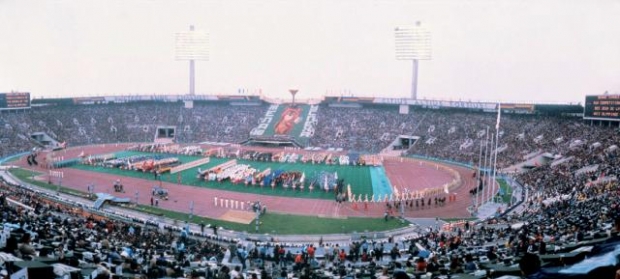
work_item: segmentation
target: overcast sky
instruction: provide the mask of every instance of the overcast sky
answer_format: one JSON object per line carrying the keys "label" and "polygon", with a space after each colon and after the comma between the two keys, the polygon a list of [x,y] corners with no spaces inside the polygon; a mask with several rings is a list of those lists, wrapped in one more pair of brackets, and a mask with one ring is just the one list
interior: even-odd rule
{"label": "overcast sky", "polygon": [[210,34],[210,61],[196,63],[196,91],[200,94],[236,94],[239,88],[247,88],[251,94],[261,88],[264,94],[274,97],[288,97],[288,88],[299,88],[298,98],[318,97],[327,93],[400,98],[410,96],[411,62],[395,60],[394,27],[420,22],[432,32],[432,60],[420,62],[418,97],[430,99],[553,102],[582,102],[587,94],[620,93],[620,0],[501,1],[431,0],[427,1],[288,1],[251,0],[237,1],[76,1],[0,0],[0,92],[15,91],[31,92],[34,97],[79,96],[133,94],[183,94],[188,92],[188,64],[174,58],[175,32],[187,30],[190,24]]}

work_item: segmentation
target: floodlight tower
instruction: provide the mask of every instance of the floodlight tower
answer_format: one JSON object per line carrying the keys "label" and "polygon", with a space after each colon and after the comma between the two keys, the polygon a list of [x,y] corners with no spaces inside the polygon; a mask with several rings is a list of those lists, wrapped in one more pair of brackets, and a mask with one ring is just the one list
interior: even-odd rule
{"label": "floodlight tower", "polygon": [[189,61],[189,95],[195,95],[195,61],[209,61],[209,37],[208,33],[194,30],[194,26],[190,25],[189,31],[185,31],[176,33],[175,40],[176,44],[175,48],[176,52],[176,60],[183,61]]}
{"label": "floodlight tower", "polygon": [[431,35],[429,30],[421,26],[421,22],[417,21],[415,26],[401,26],[395,28],[395,38],[396,60],[409,60],[413,61],[412,85],[411,90],[411,99],[417,99],[418,60],[431,60]]}

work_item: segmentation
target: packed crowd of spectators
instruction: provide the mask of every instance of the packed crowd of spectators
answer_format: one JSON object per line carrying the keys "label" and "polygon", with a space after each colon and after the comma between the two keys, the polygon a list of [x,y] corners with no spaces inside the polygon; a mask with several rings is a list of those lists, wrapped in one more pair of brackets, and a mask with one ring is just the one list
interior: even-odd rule
{"label": "packed crowd of spectators", "polygon": [[[90,213],[83,208],[49,199],[43,195],[5,183],[0,180],[0,208],[2,212],[3,226],[11,229],[2,250],[3,273],[13,273],[17,271],[15,267],[10,265],[6,255],[11,255],[27,261],[43,259],[88,271],[87,275],[96,270],[100,274],[98,278],[110,278],[112,274],[135,274],[137,278],[176,278],[191,276],[190,262],[199,263],[201,267],[217,265],[224,257],[226,252],[230,253],[230,240],[225,241],[215,237],[199,239],[191,236],[188,230],[169,226],[162,229],[152,224],[113,219]],[[58,274],[61,270],[56,269],[57,275],[61,278],[63,274]],[[15,206],[15,202],[22,203]]]}
{"label": "packed crowd of spectators", "polygon": [[[224,103],[196,103],[192,109],[185,109],[181,103],[152,102],[102,105],[49,106],[33,108],[22,112],[7,112],[0,114],[0,157],[31,149],[35,144],[30,138],[31,133],[44,132],[57,141],[77,145],[104,143],[153,141],[157,126],[174,126],[176,130],[175,139],[179,143],[214,142],[238,143],[247,139],[251,130],[257,127],[269,106],[234,106]],[[339,148],[364,152],[377,153],[387,148],[401,135],[419,137],[418,141],[413,141],[408,153],[451,160],[477,165],[480,152],[487,143],[489,154],[496,148],[491,145],[491,138],[495,137],[496,114],[445,110],[414,109],[407,114],[399,114],[395,107],[369,107],[355,108],[320,105],[317,116],[318,120],[314,134],[309,141],[308,146],[326,148]],[[607,137],[610,130],[586,125],[580,119],[574,118],[531,115],[504,114],[501,119],[498,148],[499,166],[503,168],[524,161],[524,156],[544,152],[555,154],[566,154],[572,142],[578,140],[589,145]]]}
{"label": "packed crowd of spectators", "polygon": [[196,103],[192,109],[185,109],[181,103],[129,103],[127,104],[92,105],[55,106],[40,107],[20,112],[7,112],[0,114],[0,158],[9,155],[28,150],[37,145],[30,138],[31,133],[42,132],[46,133],[59,142],[67,142],[69,146],[104,143],[131,142],[152,142],[158,126],[176,126],[176,140],[181,143],[192,143],[208,141],[213,142],[239,142],[247,139],[251,129],[257,126],[260,118],[266,110],[266,106],[233,106],[226,104],[212,104]]}
{"label": "packed crowd of spectators", "polygon": [[[497,115],[493,113],[480,113],[436,110],[418,111],[418,118],[424,119],[413,134],[422,138],[412,146],[409,153],[445,159],[477,165],[480,155],[480,149],[485,150],[485,143],[489,154],[495,150]],[[504,168],[523,161],[526,155],[547,152],[554,154],[564,154],[568,151],[570,143],[575,140],[593,143],[602,135],[611,132],[607,130],[588,126],[579,118],[515,114],[502,114],[499,127],[498,159],[498,168]]]}
{"label": "packed crowd of spectators", "polygon": [[397,110],[393,108],[383,108],[379,107],[363,108],[334,107],[326,106],[322,106],[319,108],[318,119],[314,136],[310,141],[310,145],[325,148],[342,148],[346,150],[353,150],[366,152],[377,153],[387,147],[396,139],[398,135],[411,135],[420,121],[417,114],[412,113],[407,115],[399,114]]}

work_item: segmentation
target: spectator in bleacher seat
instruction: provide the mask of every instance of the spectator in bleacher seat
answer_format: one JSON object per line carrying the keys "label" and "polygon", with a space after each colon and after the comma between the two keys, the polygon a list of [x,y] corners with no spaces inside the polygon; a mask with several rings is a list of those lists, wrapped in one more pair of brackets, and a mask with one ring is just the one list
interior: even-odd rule
{"label": "spectator in bleacher seat", "polygon": [[526,253],[519,262],[519,267],[523,275],[527,279],[536,279],[542,277],[540,273],[541,265],[540,259],[538,255],[529,253]]}
{"label": "spectator in bleacher seat", "polygon": [[37,255],[36,251],[31,245],[31,235],[28,233],[24,233],[21,238],[19,242],[18,249],[22,257],[34,257]]}

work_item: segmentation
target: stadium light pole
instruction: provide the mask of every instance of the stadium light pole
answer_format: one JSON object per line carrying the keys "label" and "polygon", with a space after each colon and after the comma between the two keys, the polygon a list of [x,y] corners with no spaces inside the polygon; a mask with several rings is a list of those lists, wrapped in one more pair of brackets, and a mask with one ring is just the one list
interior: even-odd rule
{"label": "stadium light pole", "polygon": [[189,95],[195,95],[195,61],[209,61],[209,35],[205,32],[195,30],[193,25],[190,25],[189,31],[185,31],[176,33],[175,40],[176,60],[181,61],[189,61]]}
{"label": "stadium light pole", "polygon": [[418,20],[414,26],[400,26],[395,28],[395,42],[396,60],[408,60],[412,61],[413,70],[412,74],[411,97],[413,100],[417,99],[418,64],[419,60],[431,60],[431,35],[429,30],[421,26],[421,24]]}

